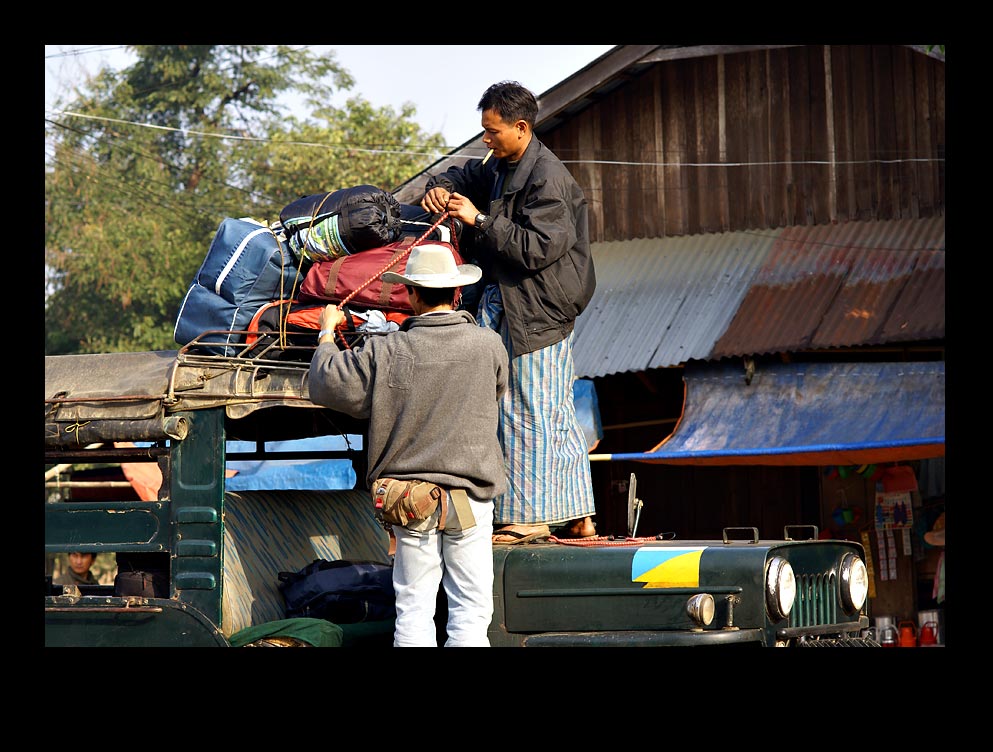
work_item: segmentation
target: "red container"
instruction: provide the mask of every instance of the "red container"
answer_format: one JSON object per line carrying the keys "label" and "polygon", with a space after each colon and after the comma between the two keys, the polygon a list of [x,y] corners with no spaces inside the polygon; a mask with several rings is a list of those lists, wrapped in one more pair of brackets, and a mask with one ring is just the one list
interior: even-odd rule
{"label": "red container", "polygon": [[916,627],[912,621],[901,621],[898,626],[899,628],[899,647],[917,647],[917,632]]}
{"label": "red container", "polygon": [[938,627],[937,622],[929,621],[922,626],[918,637],[918,646],[928,646],[937,644],[937,635]]}

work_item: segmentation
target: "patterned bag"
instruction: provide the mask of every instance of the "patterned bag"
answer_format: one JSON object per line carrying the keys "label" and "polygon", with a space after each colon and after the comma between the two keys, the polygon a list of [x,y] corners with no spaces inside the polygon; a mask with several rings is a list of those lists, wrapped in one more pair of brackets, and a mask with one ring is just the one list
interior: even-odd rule
{"label": "patterned bag", "polygon": [[[385,523],[403,526],[421,521],[431,516],[445,497],[445,492],[439,485],[415,480],[407,481],[388,478],[380,478],[373,483],[372,494],[377,516]],[[439,528],[444,525],[444,513],[439,523]]]}
{"label": "patterned bag", "polygon": [[361,251],[386,245],[399,239],[402,231],[400,205],[393,195],[372,185],[361,185],[302,197],[287,205],[280,213],[280,222],[286,233],[291,250],[311,261],[331,260]]}

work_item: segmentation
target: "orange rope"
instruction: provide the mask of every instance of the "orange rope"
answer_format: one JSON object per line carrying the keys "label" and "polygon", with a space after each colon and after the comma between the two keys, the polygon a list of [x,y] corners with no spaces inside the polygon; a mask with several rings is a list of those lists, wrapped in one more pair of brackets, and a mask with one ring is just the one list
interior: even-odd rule
{"label": "orange rope", "polygon": [[567,545],[586,547],[591,546],[607,546],[611,547],[622,546],[641,545],[659,540],[659,536],[631,538],[616,538],[613,536],[593,536],[573,539],[571,538],[561,538],[551,535],[547,540],[551,542]]}
{"label": "orange rope", "polygon": [[[433,224],[404,251],[373,275],[344,298],[337,306],[341,309],[364,289],[377,280],[380,276],[409,255],[413,248],[423,242],[427,236],[449,217],[449,213],[445,210],[437,221]],[[458,251],[455,223],[453,218],[451,225],[452,247]],[[338,335],[346,348],[351,349],[343,335]],[[340,326],[336,328],[340,330],[345,327]]]}

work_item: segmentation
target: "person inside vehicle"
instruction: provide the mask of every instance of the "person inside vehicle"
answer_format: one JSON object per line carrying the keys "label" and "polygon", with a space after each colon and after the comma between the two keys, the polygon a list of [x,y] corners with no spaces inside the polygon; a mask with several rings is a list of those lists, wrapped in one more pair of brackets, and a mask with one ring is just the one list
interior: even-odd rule
{"label": "person inside vehicle", "polygon": [[69,552],[68,557],[68,567],[62,575],[56,580],[55,585],[98,585],[99,583],[91,569],[96,559],[96,554],[91,552]]}

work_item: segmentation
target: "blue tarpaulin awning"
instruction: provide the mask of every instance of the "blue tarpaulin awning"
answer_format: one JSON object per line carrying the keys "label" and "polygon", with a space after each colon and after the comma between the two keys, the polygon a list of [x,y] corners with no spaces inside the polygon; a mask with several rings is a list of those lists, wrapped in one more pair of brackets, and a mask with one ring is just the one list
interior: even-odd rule
{"label": "blue tarpaulin awning", "polygon": [[647,452],[590,455],[591,460],[630,460],[667,464],[726,465],[856,465],[938,457],[945,454],[945,375],[943,362],[758,364],[748,384],[741,364],[687,364],[684,373],[684,410],[672,434]]}

